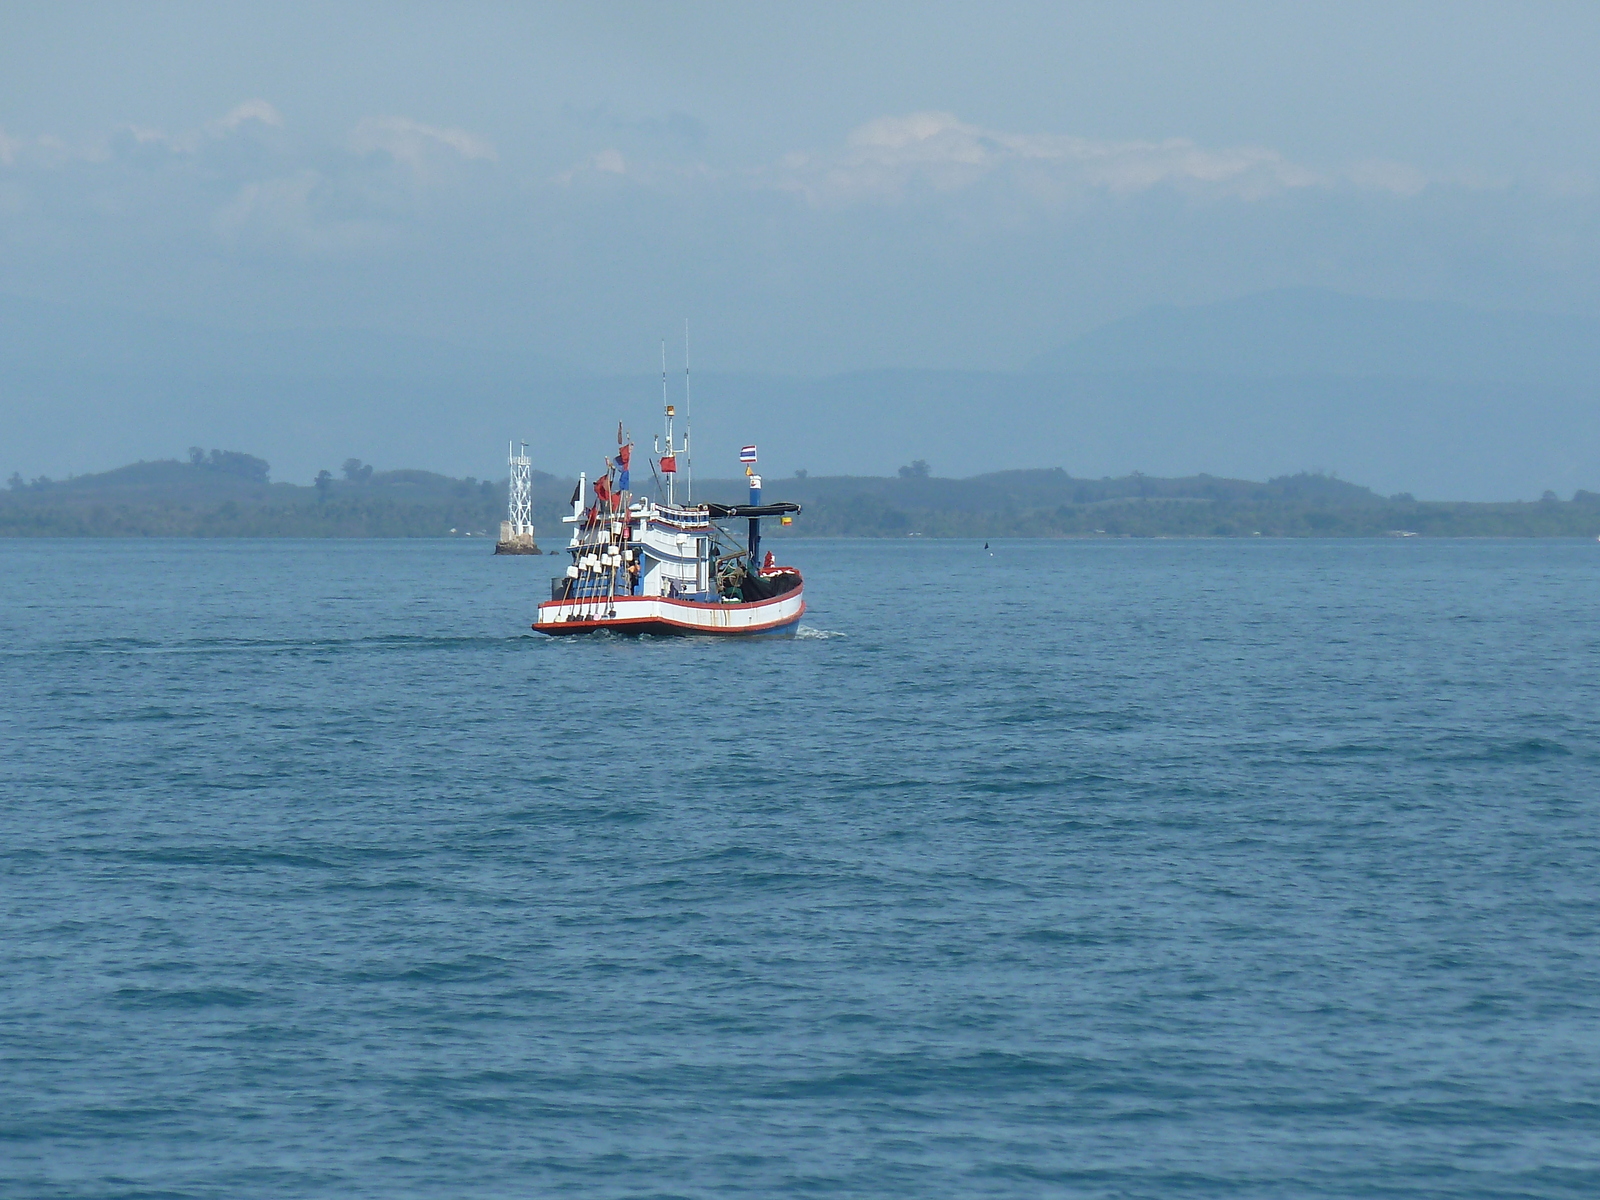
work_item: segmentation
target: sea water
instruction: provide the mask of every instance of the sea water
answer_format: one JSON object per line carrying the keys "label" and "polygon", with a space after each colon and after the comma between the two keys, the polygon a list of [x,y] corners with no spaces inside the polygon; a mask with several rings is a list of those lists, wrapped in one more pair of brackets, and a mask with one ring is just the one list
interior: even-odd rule
{"label": "sea water", "polygon": [[1595,1196],[1600,1182],[1600,545],[1570,542],[938,541],[775,543],[806,575],[809,610],[796,640],[548,640],[527,628],[559,558],[492,558],[484,541],[0,542],[0,1195],[21,1197],[1030,1196]]}

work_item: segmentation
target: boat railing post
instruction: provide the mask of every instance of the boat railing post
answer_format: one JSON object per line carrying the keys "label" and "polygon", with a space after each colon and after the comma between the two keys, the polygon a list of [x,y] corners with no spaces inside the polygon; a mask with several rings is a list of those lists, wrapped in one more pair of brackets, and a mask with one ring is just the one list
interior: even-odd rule
{"label": "boat railing post", "polygon": [[[748,570],[752,573],[756,572],[759,566],[760,526],[760,519],[753,517],[749,519],[748,536],[748,553],[749,557]],[[752,473],[749,477],[749,502],[752,506],[759,505],[761,501],[761,476]]]}

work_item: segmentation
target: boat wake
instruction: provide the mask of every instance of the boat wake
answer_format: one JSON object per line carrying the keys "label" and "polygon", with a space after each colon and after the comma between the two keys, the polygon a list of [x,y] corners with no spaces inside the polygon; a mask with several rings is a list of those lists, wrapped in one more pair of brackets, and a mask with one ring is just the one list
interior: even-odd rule
{"label": "boat wake", "polygon": [[847,637],[845,633],[837,631],[826,630],[802,625],[796,631],[794,635],[795,640],[822,640]]}

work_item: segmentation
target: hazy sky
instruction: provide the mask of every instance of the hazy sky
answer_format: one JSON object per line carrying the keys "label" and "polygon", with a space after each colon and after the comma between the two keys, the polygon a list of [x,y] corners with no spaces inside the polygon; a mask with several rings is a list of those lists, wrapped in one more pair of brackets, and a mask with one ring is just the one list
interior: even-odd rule
{"label": "hazy sky", "polygon": [[1361,294],[1600,315],[1600,4],[1047,4],[723,5],[7,5],[0,17],[0,293],[250,328],[351,327],[435,336],[486,347],[527,346],[584,370],[636,368],[687,314],[706,366],[808,372],[883,365],[1012,367],[1086,329],[1154,303],[1209,301],[1282,285],[1321,285]]}

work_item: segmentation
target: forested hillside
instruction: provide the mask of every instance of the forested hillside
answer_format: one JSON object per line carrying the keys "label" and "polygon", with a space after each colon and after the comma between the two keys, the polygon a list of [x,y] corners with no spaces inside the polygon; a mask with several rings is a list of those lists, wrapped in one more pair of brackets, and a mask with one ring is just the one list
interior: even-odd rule
{"label": "forested hillside", "polygon": [[[379,471],[352,458],[338,477],[325,471],[311,487],[269,482],[269,464],[248,454],[195,450],[187,462],[171,460],[135,464],[105,473],[62,481],[13,479],[0,497],[0,535],[18,536],[341,537],[427,537],[495,534],[505,513],[505,484],[410,470]],[[535,480],[547,519],[555,516],[550,500],[562,488],[547,475]],[[561,499],[571,496],[569,483]]]}
{"label": "forested hillside", "polygon": [[[1383,536],[1410,533],[1426,536],[1600,536],[1600,494],[1580,491],[1570,499],[1499,503],[1418,502],[1405,494],[1387,497],[1329,475],[1306,473],[1257,482],[1208,476],[1080,479],[1060,470],[1007,471],[959,479],[936,478],[919,462],[891,477],[767,477],[765,499],[799,501],[805,509],[788,529],[772,523],[771,536],[964,537],[1047,536]],[[14,477],[0,496],[0,536],[357,537],[493,536],[505,514],[505,483],[406,470],[380,471],[351,458],[337,477],[325,470],[312,486],[270,482],[269,464],[247,453],[194,449],[187,459],[143,463],[63,481]],[[558,519],[567,513],[576,481],[534,472],[534,521],[546,550],[567,540]],[[745,498],[745,480],[702,480],[696,497],[733,503]]]}

